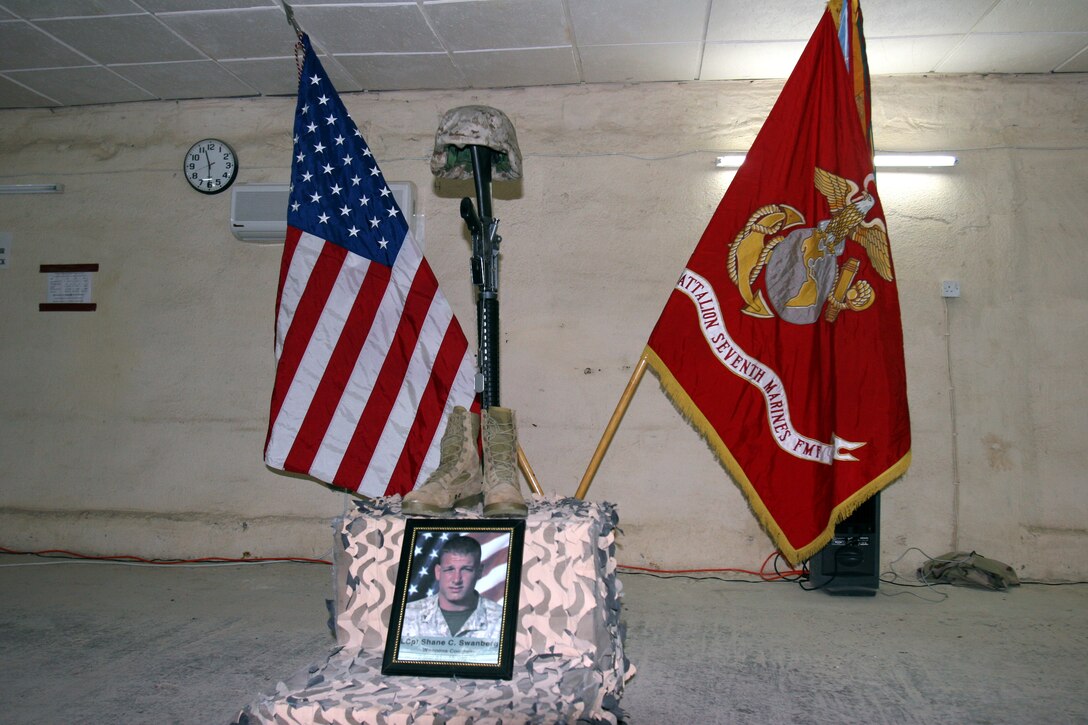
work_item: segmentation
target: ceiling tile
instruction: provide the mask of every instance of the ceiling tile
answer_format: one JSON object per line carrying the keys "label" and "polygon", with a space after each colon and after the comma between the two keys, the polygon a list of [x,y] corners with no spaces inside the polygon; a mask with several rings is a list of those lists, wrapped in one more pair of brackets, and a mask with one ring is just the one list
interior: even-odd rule
{"label": "ceiling tile", "polygon": [[91,62],[25,22],[0,22],[0,70],[6,70],[89,65]]}
{"label": "ceiling tile", "polygon": [[[295,93],[294,38],[284,16],[284,1],[290,4],[340,91],[541,85],[558,83],[681,80],[697,73],[701,79],[786,78],[824,11],[825,0],[381,0],[0,0],[0,73],[8,72],[2,103],[48,104],[124,101],[132,91],[110,77],[107,70],[146,76],[155,88],[147,92],[173,97],[215,97],[252,94],[287,95]],[[917,73],[1011,73],[1088,72],[1088,0],[863,0],[871,70],[874,75]],[[221,63],[188,67],[210,85],[204,91],[173,62],[208,60],[208,55]],[[36,71],[51,91],[38,93],[14,78],[24,71]],[[61,68],[79,68],[77,73],[57,73]]]}
{"label": "ceiling tile", "polygon": [[531,49],[500,51],[472,51],[455,53],[453,59],[455,64],[464,74],[470,86],[475,88],[570,84],[579,82],[572,48],[535,48]]}
{"label": "ceiling tile", "polygon": [[759,2],[748,0],[713,0],[710,13],[706,38],[709,41],[735,41],[766,42],[788,40],[806,40],[811,36],[821,17],[826,5],[826,0],[763,0]]}
{"label": "ceiling tile", "polygon": [[0,108],[19,108],[52,107],[60,104],[54,100],[48,99],[0,75]]}
{"label": "ceiling tile", "polygon": [[1051,31],[1073,31],[1088,32],[1088,3],[1083,0],[1002,0],[973,30],[981,33],[1002,32]]}
{"label": "ceiling tile", "polygon": [[469,0],[465,2],[424,2],[424,12],[447,49],[455,51],[466,50],[536,48],[571,45],[571,39],[560,0]]}
{"label": "ceiling tile", "polygon": [[158,62],[197,59],[202,57],[200,53],[180,39],[149,14],[98,18],[47,20],[38,22],[39,26],[63,42],[96,61],[104,64]]}
{"label": "ceiling tile", "polygon": [[294,8],[296,20],[312,38],[320,38],[320,49],[330,53],[370,53],[435,52],[444,50],[426,23],[419,7],[412,5],[338,7],[328,6]]}
{"label": "ceiling tile", "polygon": [[[365,5],[369,4],[373,5],[384,4],[386,5],[398,2],[398,0],[289,0],[291,5],[294,7],[312,5]],[[415,4],[414,0],[399,0],[399,4],[408,5]]]}
{"label": "ceiling tile", "polygon": [[914,0],[907,2],[903,0],[863,0],[862,6],[866,38],[914,36],[919,35],[950,35],[968,33],[994,4],[994,0]]}
{"label": "ceiling tile", "polygon": [[1088,45],[1076,55],[1056,69],[1059,72],[1088,72]]}
{"label": "ceiling tile", "polygon": [[655,0],[629,0],[622,5],[622,13],[616,13],[615,6],[595,0],[568,0],[576,39],[580,46],[591,45],[657,43],[702,41],[707,20],[707,0],[672,0],[668,4]]}
{"label": "ceiling tile", "polygon": [[1034,33],[1022,34],[971,34],[941,62],[936,71],[943,73],[1048,73],[1070,58],[1088,43],[1088,33],[1046,33],[1044,43]]}
{"label": "ceiling tile", "polygon": [[296,64],[294,58],[268,58],[270,59],[220,61],[220,65],[251,87],[263,95],[292,95],[298,92],[298,77]]}
{"label": "ceiling tile", "polygon": [[[263,95],[295,95],[298,91],[298,71],[295,59],[291,56],[286,58],[271,58],[223,61],[219,64]],[[361,86],[336,63],[321,57],[322,63],[335,88],[340,92],[349,92],[362,90]]]}
{"label": "ceiling tile", "polygon": [[361,88],[368,90],[454,89],[469,87],[466,78],[454,65],[447,53],[430,53],[426,54],[392,54],[346,55],[337,56],[338,62],[354,77]]}
{"label": "ceiling tile", "polygon": [[65,105],[82,105],[155,100],[155,97],[102,66],[89,66],[91,67],[11,72],[10,77],[39,93],[54,99]]}
{"label": "ceiling tile", "polygon": [[226,12],[198,12],[169,14],[161,16],[161,20],[176,33],[214,59],[263,58],[281,56],[293,56],[293,49],[297,39],[282,10],[270,7]]}
{"label": "ceiling tile", "polygon": [[797,62],[805,46],[805,40],[767,43],[707,43],[704,49],[703,61],[700,80],[710,80],[772,78],[785,78],[789,76]]}
{"label": "ceiling tile", "polygon": [[887,38],[867,39],[866,46],[869,67],[871,75],[917,74],[933,72],[937,65],[962,41],[963,35],[946,35],[942,36]]}
{"label": "ceiling tile", "polygon": [[[181,11],[191,11],[233,9],[274,6],[280,9],[282,15],[282,4],[277,0],[134,0],[149,12],[162,13]],[[298,4],[298,0],[289,0],[292,6]]]}
{"label": "ceiling tile", "polygon": [[66,17],[98,16],[142,12],[141,8],[131,0],[3,0],[4,7],[21,17],[28,19],[36,19]]}
{"label": "ceiling tile", "polygon": [[114,71],[161,99],[232,97],[256,95],[256,91],[237,79],[227,71],[211,61],[185,62],[113,66]]}
{"label": "ceiling tile", "polygon": [[702,43],[670,43],[672,44],[582,46],[579,51],[582,67],[583,80],[590,83],[597,82],[678,81],[697,79]]}

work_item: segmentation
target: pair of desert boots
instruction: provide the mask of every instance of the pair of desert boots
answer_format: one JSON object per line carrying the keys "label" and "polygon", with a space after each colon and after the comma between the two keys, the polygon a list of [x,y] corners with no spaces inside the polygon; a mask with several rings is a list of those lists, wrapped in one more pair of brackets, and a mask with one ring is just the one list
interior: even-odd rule
{"label": "pair of desert boots", "polygon": [[[462,406],[456,406],[450,415],[446,430],[440,442],[440,464],[422,486],[406,494],[402,502],[402,511],[408,514],[431,516],[447,514],[457,507],[471,507],[483,501],[483,515],[489,517],[526,517],[527,506],[520,490],[517,463],[517,437],[514,410],[494,406],[483,410],[478,417]],[[481,430],[483,455],[481,460],[477,445]]]}

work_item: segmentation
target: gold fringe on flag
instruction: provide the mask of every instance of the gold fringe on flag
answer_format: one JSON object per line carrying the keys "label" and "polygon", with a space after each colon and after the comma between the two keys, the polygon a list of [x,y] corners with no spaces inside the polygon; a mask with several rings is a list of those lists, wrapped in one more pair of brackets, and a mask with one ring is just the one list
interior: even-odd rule
{"label": "gold fringe on flag", "polygon": [[663,362],[650,347],[646,347],[642,355],[656,376],[663,391],[680,413],[700,434],[741,489],[758,520],[770,536],[778,550],[789,563],[795,566],[815,555],[831,541],[836,526],[850,515],[865,501],[903,474],[909,466],[911,455],[910,451],[883,473],[832,510],[827,526],[813,541],[798,548],[792,546],[729,449]]}

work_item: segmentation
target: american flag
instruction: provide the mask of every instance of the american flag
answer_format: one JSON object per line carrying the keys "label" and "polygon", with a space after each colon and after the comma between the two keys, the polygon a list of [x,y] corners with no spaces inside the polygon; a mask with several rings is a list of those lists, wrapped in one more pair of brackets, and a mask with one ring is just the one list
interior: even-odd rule
{"label": "american flag", "polygon": [[275,345],[277,365],[264,459],[270,467],[298,473],[371,497],[411,491],[437,466],[442,423],[454,405],[473,407],[475,373],[465,334],[442,293],[372,153],[326,75],[305,34],[299,39],[304,53],[294,125],[294,143],[286,238],[279,279]]}

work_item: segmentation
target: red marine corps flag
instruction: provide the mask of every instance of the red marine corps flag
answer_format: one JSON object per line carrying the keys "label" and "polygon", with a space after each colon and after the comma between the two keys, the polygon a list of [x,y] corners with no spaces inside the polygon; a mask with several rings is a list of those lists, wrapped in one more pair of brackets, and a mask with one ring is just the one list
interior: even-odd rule
{"label": "red marine corps flag", "polygon": [[830,540],[836,523],[906,470],[910,459],[910,437],[899,304],[884,212],[876,190],[869,130],[868,80],[858,0],[832,0],[680,277],[649,340],[644,356],[672,400],[704,435],[738,483],[782,554],[794,564],[811,557]]}
{"label": "red marine corps flag", "polygon": [[286,237],[278,288],[275,348],[277,362],[265,456],[268,466],[298,473],[369,496],[404,494],[420,484],[438,464],[440,435],[449,412],[456,405],[475,406],[474,366],[465,336],[423,255],[372,153],[329,80],[305,35],[299,39],[304,53],[294,125],[294,142]]}

